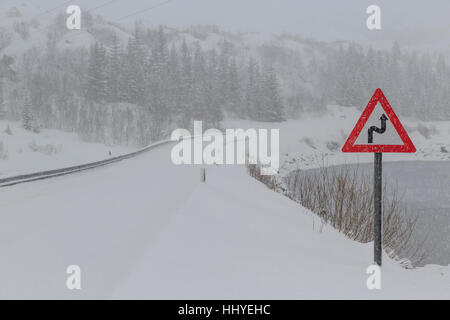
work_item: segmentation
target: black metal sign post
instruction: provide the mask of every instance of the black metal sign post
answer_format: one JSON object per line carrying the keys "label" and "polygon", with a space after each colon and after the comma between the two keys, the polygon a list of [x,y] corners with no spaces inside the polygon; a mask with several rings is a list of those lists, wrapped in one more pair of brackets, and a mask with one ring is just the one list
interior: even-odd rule
{"label": "black metal sign post", "polygon": [[382,202],[382,153],[374,153],[375,157],[374,158],[374,261],[377,265],[382,266]]}

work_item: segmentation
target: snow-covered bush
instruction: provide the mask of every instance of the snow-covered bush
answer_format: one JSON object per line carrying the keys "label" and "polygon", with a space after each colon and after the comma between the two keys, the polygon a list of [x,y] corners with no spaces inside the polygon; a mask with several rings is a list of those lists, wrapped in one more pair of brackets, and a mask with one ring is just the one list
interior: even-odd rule
{"label": "snow-covered bush", "polygon": [[18,33],[23,40],[27,40],[29,38],[30,34],[29,29],[30,29],[30,25],[26,22],[22,21],[17,21],[13,23],[13,28],[16,33]]}
{"label": "snow-covered bush", "polygon": [[309,137],[306,137],[301,140],[308,145],[310,147],[314,149],[317,149],[313,140]]}
{"label": "snow-covered bush", "polygon": [[427,139],[430,139],[432,135],[435,135],[439,133],[438,129],[433,125],[429,125],[421,123],[420,123],[415,127],[411,128],[410,131],[418,131],[421,135]]}
{"label": "snow-covered bush", "polygon": [[7,11],[5,15],[8,17],[13,18],[17,18],[22,16],[22,14],[18,8],[17,7],[13,7],[11,8]]}
{"label": "snow-covered bush", "polygon": [[12,135],[13,134],[11,129],[9,125],[8,125],[6,129],[5,128],[4,133],[8,135]]}
{"label": "snow-covered bush", "polygon": [[36,29],[40,26],[40,23],[38,19],[34,18],[30,21],[30,26]]}
{"label": "snow-covered bush", "polygon": [[37,133],[36,134],[40,133],[41,130],[39,125],[34,125],[32,129],[33,133]]}
{"label": "snow-covered bush", "polygon": [[10,32],[6,29],[4,28],[0,28],[0,51],[1,51],[7,47],[11,42],[12,40],[12,36]]}
{"label": "snow-covered bush", "polygon": [[276,190],[277,186],[277,180],[274,176],[268,175],[262,175],[261,172],[260,166],[253,164],[247,164],[247,171],[249,175],[265,184],[268,188],[272,190]]}
{"label": "snow-covered bush", "polygon": [[34,151],[32,152],[38,152],[47,155],[53,155],[58,153],[62,151],[62,145],[60,144],[56,145],[52,144],[48,144],[40,145],[38,144],[34,141],[32,141],[29,145],[30,150]]}
{"label": "snow-covered bush", "polygon": [[[317,170],[297,170],[286,177],[283,184],[284,192],[287,196],[320,216],[325,223],[329,224],[352,239],[364,243],[373,241],[373,182],[371,178],[360,173],[350,166],[341,166],[337,167],[322,167]],[[408,258],[413,265],[418,265],[427,256],[423,248],[423,242],[414,237],[414,229],[418,217],[411,218],[407,216],[398,196],[398,189],[394,186],[389,186],[390,197],[383,197],[383,245],[386,251],[394,258]],[[273,186],[274,182],[270,181],[269,187]],[[387,187],[385,182],[383,194]]]}
{"label": "snow-covered bush", "polygon": [[333,152],[338,151],[338,150],[340,146],[340,144],[338,142],[334,141],[328,141],[327,143],[326,141],[326,146],[328,149],[329,150]]}
{"label": "snow-covered bush", "polygon": [[8,151],[5,147],[2,141],[0,141],[0,160],[6,160],[8,157]]}

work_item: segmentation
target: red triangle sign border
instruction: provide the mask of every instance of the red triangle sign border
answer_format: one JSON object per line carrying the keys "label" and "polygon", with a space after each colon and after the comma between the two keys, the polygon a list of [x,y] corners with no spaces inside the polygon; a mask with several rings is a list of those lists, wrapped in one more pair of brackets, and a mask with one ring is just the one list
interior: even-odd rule
{"label": "red triangle sign border", "polygon": [[[342,148],[342,152],[371,152],[376,153],[389,152],[416,153],[416,148],[390,105],[387,99],[380,88],[378,88],[373,95],[348,138],[346,142]],[[404,144],[402,145],[382,145],[378,144],[356,145],[354,144],[376,106],[378,102],[380,103]]]}

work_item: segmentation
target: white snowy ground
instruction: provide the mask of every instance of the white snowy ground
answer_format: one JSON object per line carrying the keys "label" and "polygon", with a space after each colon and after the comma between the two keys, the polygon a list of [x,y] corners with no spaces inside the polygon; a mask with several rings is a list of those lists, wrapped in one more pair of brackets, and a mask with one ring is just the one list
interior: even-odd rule
{"label": "white snowy ground", "polygon": [[[207,184],[199,184],[199,167],[189,166],[174,167],[169,160],[171,145],[165,145],[139,157],[96,170],[50,180],[0,189],[1,216],[0,233],[0,298],[253,298],[370,298],[431,298],[450,299],[450,267],[429,266],[407,271],[385,256],[383,270],[381,291],[369,291],[366,287],[366,269],[372,260],[372,244],[363,245],[350,240],[327,226],[322,226],[316,216],[249,177],[242,167],[225,166],[207,168]],[[82,271],[82,291],[70,291],[66,289],[66,266],[78,264]]]}
{"label": "white snowy ground", "polygon": [[[82,141],[77,134],[64,132],[57,130],[42,129],[39,134],[24,130],[19,122],[4,121],[0,121],[0,178],[39,171],[54,169],[96,161],[105,159],[109,157],[109,151],[111,151],[112,156],[116,156],[133,151],[132,148],[128,148],[120,146],[109,146],[99,143],[90,143]],[[5,130],[9,126],[13,135],[5,134]]]}
{"label": "white snowy ground", "polygon": [[[298,168],[303,169],[314,168],[324,165],[335,165],[347,163],[373,162],[373,155],[360,153],[342,153],[341,149],[360,116],[362,111],[355,108],[335,106],[328,106],[326,114],[320,115],[306,115],[298,120],[290,120],[279,123],[271,123],[237,120],[224,121],[223,128],[271,128],[280,130],[280,162],[282,174]],[[400,120],[417,148],[417,152],[413,154],[392,154],[384,153],[383,161],[431,160],[450,161],[450,121],[420,122],[399,116]]]}

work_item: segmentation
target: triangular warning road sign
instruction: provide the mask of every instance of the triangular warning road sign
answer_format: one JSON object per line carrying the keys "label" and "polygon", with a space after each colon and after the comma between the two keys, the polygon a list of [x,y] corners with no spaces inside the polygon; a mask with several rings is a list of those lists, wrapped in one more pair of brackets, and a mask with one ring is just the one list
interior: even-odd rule
{"label": "triangular warning road sign", "polygon": [[[378,88],[375,92],[344,145],[342,149],[343,152],[373,152],[377,153],[384,152],[399,152],[412,153],[417,151],[415,147],[389,103],[381,89]],[[362,135],[362,131],[378,102],[380,103],[385,113],[379,118],[380,122],[380,126],[372,126],[363,134],[368,136],[364,143],[355,143],[360,135]],[[403,144],[387,144],[383,143],[383,135],[386,131],[386,124],[387,120],[391,122]],[[375,144],[373,142],[373,138],[374,134],[381,143]]]}

